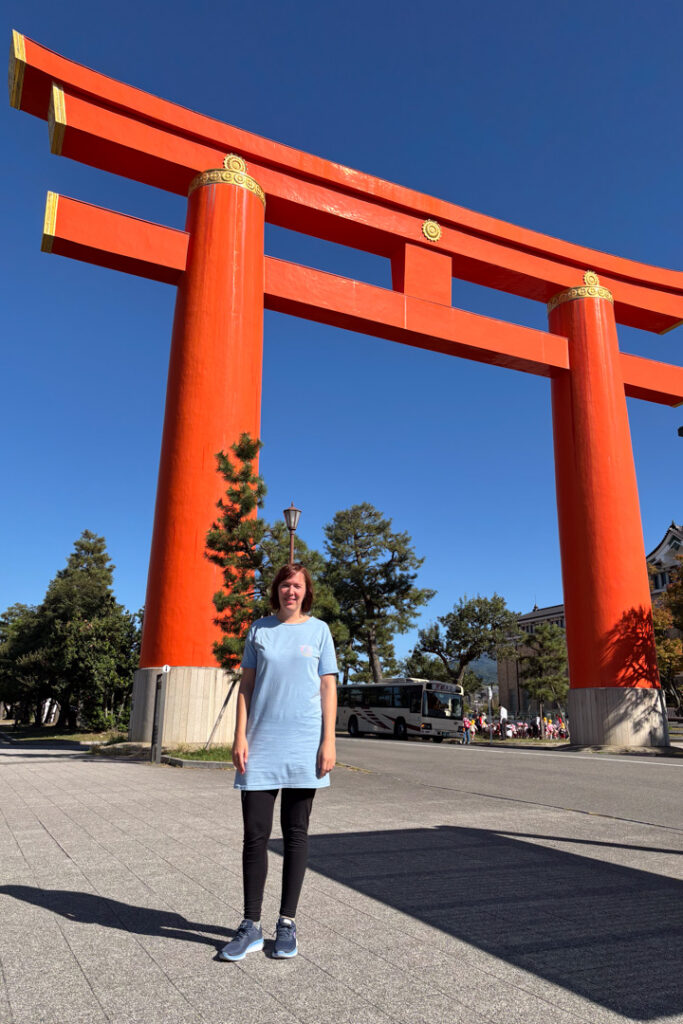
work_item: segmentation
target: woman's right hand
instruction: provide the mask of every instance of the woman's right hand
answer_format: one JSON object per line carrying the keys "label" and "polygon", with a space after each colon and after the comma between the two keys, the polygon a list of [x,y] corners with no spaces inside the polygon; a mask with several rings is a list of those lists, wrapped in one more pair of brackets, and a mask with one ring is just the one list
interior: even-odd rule
{"label": "woman's right hand", "polygon": [[236,736],[234,740],[232,751],[232,757],[233,763],[238,772],[244,773],[246,769],[248,757],[248,744],[245,736],[238,737]]}

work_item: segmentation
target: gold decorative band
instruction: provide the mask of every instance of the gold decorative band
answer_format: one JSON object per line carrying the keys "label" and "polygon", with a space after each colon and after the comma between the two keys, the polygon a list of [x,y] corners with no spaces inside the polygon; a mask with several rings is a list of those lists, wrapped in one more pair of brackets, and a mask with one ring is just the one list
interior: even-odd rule
{"label": "gold decorative band", "polygon": [[26,63],[25,44],[25,37],[13,29],[10,47],[8,80],[10,104],[13,108],[20,109],[24,75]]}
{"label": "gold decorative band", "polygon": [[266,201],[265,193],[259,184],[246,171],[246,164],[242,158],[229,153],[224,159],[224,169],[213,169],[202,172],[195,177],[190,184],[188,192],[188,197],[199,187],[210,184],[225,183],[234,185],[248,190],[257,195],[265,207]]}
{"label": "gold decorative band", "polygon": [[442,232],[441,227],[437,221],[432,219],[428,219],[423,222],[422,229],[423,235],[431,242],[437,241],[441,238]]}
{"label": "gold decorative band", "polygon": [[62,88],[53,83],[51,94],[48,116],[48,122],[51,153],[61,156],[65,131],[67,125],[64,93]]}
{"label": "gold decorative band", "polygon": [[56,231],[56,224],[59,194],[49,191],[47,194],[41,247],[41,251],[49,253],[52,252],[54,238]]}
{"label": "gold decorative band", "polygon": [[601,298],[613,303],[613,295],[609,290],[599,284],[599,279],[596,273],[592,271],[586,271],[584,275],[584,285],[568,289],[555,295],[547,304],[547,312],[549,313],[561,304],[581,298]]}

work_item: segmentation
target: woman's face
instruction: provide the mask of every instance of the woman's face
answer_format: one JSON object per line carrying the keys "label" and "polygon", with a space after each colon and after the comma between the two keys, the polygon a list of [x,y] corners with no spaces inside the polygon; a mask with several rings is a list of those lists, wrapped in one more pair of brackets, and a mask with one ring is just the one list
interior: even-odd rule
{"label": "woman's face", "polygon": [[306,582],[303,573],[299,571],[279,584],[278,591],[279,600],[281,609],[291,614],[297,614],[301,612],[301,606],[306,594]]}

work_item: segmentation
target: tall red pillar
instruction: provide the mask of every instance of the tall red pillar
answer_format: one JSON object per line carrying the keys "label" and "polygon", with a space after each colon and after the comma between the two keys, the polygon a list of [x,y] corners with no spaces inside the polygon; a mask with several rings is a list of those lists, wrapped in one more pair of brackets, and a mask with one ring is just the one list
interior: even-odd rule
{"label": "tall red pillar", "polygon": [[552,381],[553,418],[558,510],[570,676],[569,716],[572,741],[582,745],[662,745],[667,742],[666,723],[657,669],[649,586],[634,464],[611,292],[601,286],[594,272],[584,274],[584,285],[560,293],[548,304],[550,331],[569,338],[569,371]]}
{"label": "tall red pillar", "polygon": [[221,631],[212,623],[215,612],[212,597],[222,583],[220,570],[205,558],[205,536],[217,513],[216,504],[225,487],[217,471],[215,454],[235,442],[243,431],[259,436],[262,363],[265,195],[240,158],[230,154],[223,168],[200,173],[190,185],[186,229],[190,236],[186,269],[178,288],[172,340],[140,663],[131,722],[131,738],[145,738],[151,727],[149,691],[158,668],[165,664],[197,670],[185,682],[195,690],[202,688],[202,669],[214,680],[217,666],[211,648]]}

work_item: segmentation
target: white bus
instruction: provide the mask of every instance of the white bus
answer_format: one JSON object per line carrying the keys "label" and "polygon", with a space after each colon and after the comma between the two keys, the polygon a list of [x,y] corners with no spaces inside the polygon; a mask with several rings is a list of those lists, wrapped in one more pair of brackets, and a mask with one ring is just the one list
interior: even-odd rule
{"label": "white bus", "polygon": [[338,708],[336,724],[338,730],[346,730],[353,737],[368,733],[394,736],[398,739],[405,739],[410,735],[430,738],[437,743],[446,738],[463,739],[463,689],[460,685],[437,681],[403,677],[386,679],[380,684],[338,685]]}

